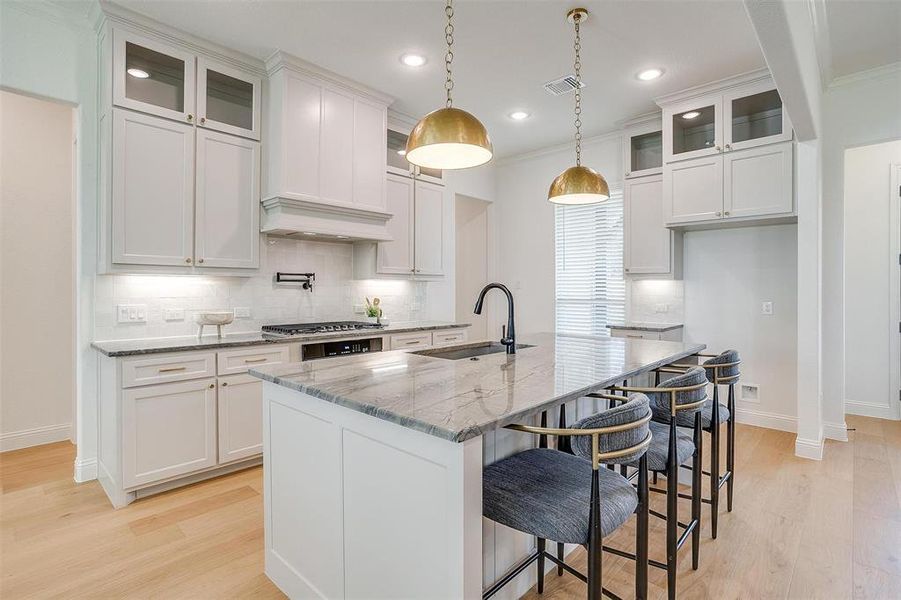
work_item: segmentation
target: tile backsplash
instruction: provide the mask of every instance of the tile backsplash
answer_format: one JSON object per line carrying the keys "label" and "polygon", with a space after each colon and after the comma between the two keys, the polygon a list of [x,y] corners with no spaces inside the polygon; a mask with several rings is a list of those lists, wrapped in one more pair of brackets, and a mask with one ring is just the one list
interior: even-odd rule
{"label": "tile backsplash", "polygon": [[663,280],[633,279],[630,284],[631,290],[629,320],[635,322],[666,323],[684,323],[684,286],[682,280]]}
{"label": "tile backsplash", "polygon": [[[250,318],[239,318],[224,328],[227,333],[256,332],[263,324],[352,319],[362,319],[364,315],[354,315],[353,307],[364,303],[364,296],[379,296],[386,318],[396,322],[433,318],[427,311],[428,282],[404,280],[353,280],[353,249],[350,243],[334,243],[271,237],[266,239],[259,272],[251,277],[154,275],[100,275],[95,278],[95,340],[104,340],[191,335],[197,332],[193,314],[199,310],[250,308]],[[275,271],[317,273],[312,293],[302,289],[299,284],[275,284]],[[147,306],[146,323],[117,323],[118,304],[142,304]],[[166,309],[183,309],[184,319],[167,321],[164,316]]]}

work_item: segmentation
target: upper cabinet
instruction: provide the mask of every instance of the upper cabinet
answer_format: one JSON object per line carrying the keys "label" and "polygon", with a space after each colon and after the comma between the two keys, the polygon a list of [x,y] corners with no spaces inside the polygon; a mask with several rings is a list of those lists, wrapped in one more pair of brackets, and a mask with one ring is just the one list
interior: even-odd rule
{"label": "upper cabinet", "polygon": [[663,157],[662,153],[663,145],[663,134],[660,113],[633,120],[625,125],[624,134],[623,156],[624,174],[625,178],[633,178],[651,175],[659,175],[662,171]]}
{"label": "upper cabinet", "polygon": [[405,158],[408,133],[403,133],[412,129],[412,125],[406,127],[389,124],[387,135],[387,172],[402,175],[413,175],[422,180],[437,183],[443,183],[443,170],[414,165]]}
{"label": "upper cabinet", "polygon": [[203,127],[234,135],[260,140],[262,84],[262,78],[238,69],[198,56],[197,67],[197,108],[198,124]]}
{"label": "upper cabinet", "polygon": [[792,132],[790,123],[778,92],[771,81],[764,81],[752,85],[729,91],[723,97],[724,147],[726,151],[738,150],[792,140]]}
{"label": "upper cabinet", "polygon": [[387,110],[390,98],[321,70],[314,66],[279,52],[269,62],[269,89],[266,107],[266,127],[267,167],[264,181],[263,232],[289,233],[300,231],[341,238],[380,240],[391,239],[385,225],[392,215],[386,211],[385,193]]}

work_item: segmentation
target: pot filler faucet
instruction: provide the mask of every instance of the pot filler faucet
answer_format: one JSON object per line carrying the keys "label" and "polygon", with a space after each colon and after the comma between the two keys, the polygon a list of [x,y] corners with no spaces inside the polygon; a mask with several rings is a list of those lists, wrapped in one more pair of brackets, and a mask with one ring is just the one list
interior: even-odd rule
{"label": "pot filler faucet", "polygon": [[506,295],[508,308],[508,317],[507,324],[502,334],[501,344],[506,345],[506,354],[516,354],[516,348],[514,318],[514,302],[512,294],[505,285],[498,283],[490,283],[481,290],[474,309],[474,314],[481,314],[484,299],[487,293],[490,289],[495,288],[501,291]]}

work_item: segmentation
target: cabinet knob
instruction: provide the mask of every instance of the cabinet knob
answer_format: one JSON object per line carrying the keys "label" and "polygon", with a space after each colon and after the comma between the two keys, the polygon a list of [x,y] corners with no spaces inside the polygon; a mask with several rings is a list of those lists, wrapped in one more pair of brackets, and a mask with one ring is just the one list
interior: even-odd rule
{"label": "cabinet knob", "polygon": [[184,259],[187,264],[191,264],[192,263],[192,259],[189,257]]}
{"label": "cabinet knob", "polygon": [[191,113],[187,114],[186,118],[189,122],[193,121],[193,114],[189,114]]}
{"label": "cabinet knob", "polygon": [[215,385],[212,383],[208,385],[209,389],[214,389]]}
{"label": "cabinet knob", "polygon": [[222,382],[221,386],[222,385],[224,387],[228,385],[227,382]]}
{"label": "cabinet knob", "polygon": [[723,151],[722,150],[722,149],[718,144],[716,147],[715,145],[715,150],[719,152]]}
{"label": "cabinet knob", "polygon": [[629,272],[629,268],[625,268],[624,270],[625,272]]}
{"label": "cabinet knob", "polygon": [[718,211],[714,214],[719,217],[720,216],[722,216],[721,212],[719,211]]}
{"label": "cabinet knob", "polygon": [[625,174],[626,176],[630,176],[631,174],[631,172],[626,172]]}
{"label": "cabinet knob", "polygon": [[730,144],[726,144],[725,146],[725,150],[730,151],[732,149]]}
{"label": "cabinet knob", "polygon": [[201,117],[200,119],[200,123],[203,124],[205,124],[206,120],[206,117]]}
{"label": "cabinet knob", "polygon": [[197,262],[201,264],[204,263],[204,259],[203,258],[199,258]]}
{"label": "cabinet knob", "polygon": [[729,216],[730,215],[730,211],[725,211],[724,214],[725,216]]}

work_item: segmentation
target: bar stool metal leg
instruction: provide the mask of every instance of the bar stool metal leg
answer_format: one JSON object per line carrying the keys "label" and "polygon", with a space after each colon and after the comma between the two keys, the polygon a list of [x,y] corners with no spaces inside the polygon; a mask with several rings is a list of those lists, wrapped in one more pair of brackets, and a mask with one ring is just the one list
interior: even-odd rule
{"label": "bar stool metal leg", "polygon": [[701,518],[702,478],[702,431],[701,416],[699,412],[695,418],[694,434],[695,448],[695,453],[692,464],[692,498],[691,502],[692,520],[695,524],[692,534],[692,569],[697,570],[699,566],[700,535],[701,531],[700,522]]}
{"label": "bar stool metal leg", "polygon": [[713,539],[717,539],[718,512],[720,474],[719,469],[720,447],[719,406],[718,390],[719,386],[714,383],[711,427],[710,431],[711,441],[710,478],[709,476],[711,497],[711,534]]}
{"label": "bar stool metal leg", "polygon": [[666,525],[667,583],[668,599],[674,600],[676,596],[676,584],[678,549],[678,474],[679,468],[677,456],[677,435],[675,417],[670,422],[670,429],[667,468],[667,516]]}
{"label": "bar stool metal leg", "polygon": [[734,383],[730,383],[728,387],[728,399],[729,419],[727,425],[727,470],[729,473],[729,478],[727,482],[727,508],[730,513],[733,509],[733,493],[735,474],[734,456],[735,450],[735,415],[736,411],[735,404]]}

